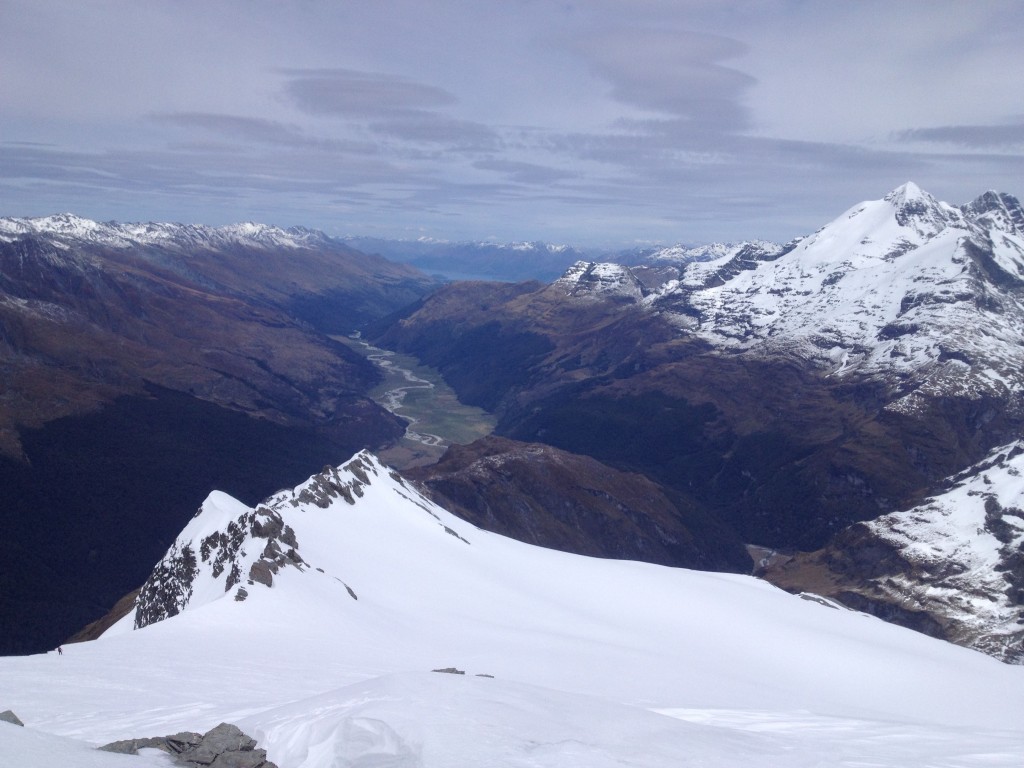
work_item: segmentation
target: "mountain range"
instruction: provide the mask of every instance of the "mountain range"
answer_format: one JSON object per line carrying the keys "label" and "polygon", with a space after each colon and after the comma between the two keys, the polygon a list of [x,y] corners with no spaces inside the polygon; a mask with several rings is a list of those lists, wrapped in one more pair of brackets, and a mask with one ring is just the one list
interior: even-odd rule
{"label": "mountain range", "polygon": [[[873,572],[857,570],[858,524],[925,503],[963,472],[1021,436],[1024,357],[1024,213],[1015,197],[990,191],[963,207],[949,206],[909,182],[880,199],[858,204],[810,236],[779,246],[758,241],[725,248],[704,261],[662,259],[637,265],[579,262],[549,285],[454,284],[438,290],[399,321],[373,327],[380,343],[408,352],[441,370],[463,399],[496,412],[499,435],[587,455],[622,470],[639,472],[669,488],[694,509],[729,527],[738,540],[775,552],[815,551],[825,546],[847,548],[846,580],[866,584]],[[953,639],[966,636],[943,618],[897,610],[892,596],[866,590],[836,590],[855,605]],[[990,576],[1007,602],[1000,621],[1016,622],[1021,606],[1013,535],[1005,531]],[[1017,659],[1022,636],[1014,630],[1000,656]],[[793,590],[819,585],[786,579]],[[1000,517],[1012,532],[1015,518],[1011,512]]]}
{"label": "mountain range", "polygon": [[403,471],[405,477],[436,504],[485,529],[565,552],[762,576],[796,593],[811,593],[1013,662],[1022,659],[1021,505],[1015,480],[1022,422],[1024,212],[1015,197],[993,191],[962,207],[940,202],[910,182],[879,199],[858,204],[813,234],[783,245],[762,241],[635,252],[635,263],[577,260],[551,282],[440,282],[316,232],[251,224],[214,228],[187,225],[95,223],[71,216],[0,220],[0,362],[5,378],[0,479],[12,492],[3,523],[13,532],[3,613],[25,624],[29,646],[10,638],[8,652],[36,650],[70,635],[138,585],[206,492],[217,486],[251,504],[338,456],[395,441],[403,422],[366,396],[379,374],[340,339],[354,329],[381,346],[406,352],[439,370],[464,401],[495,413],[498,435],[453,448],[436,464]]}

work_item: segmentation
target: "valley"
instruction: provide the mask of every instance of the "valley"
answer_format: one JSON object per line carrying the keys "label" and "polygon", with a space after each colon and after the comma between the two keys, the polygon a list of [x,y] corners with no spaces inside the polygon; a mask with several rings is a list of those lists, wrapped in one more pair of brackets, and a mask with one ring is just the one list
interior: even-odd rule
{"label": "valley", "polygon": [[334,336],[336,340],[346,344],[376,364],[384,380],[368,391],[368,396],[390,412],[410,423],[398,442],[379,451],[378,455],[391,466],[400,470],[436,462],[451,444],[468,444],[491,433],[495,425],[494,417],[480,408],[463,404],[437,371],[419,363],[414,357],[375,347],[357,337]]}

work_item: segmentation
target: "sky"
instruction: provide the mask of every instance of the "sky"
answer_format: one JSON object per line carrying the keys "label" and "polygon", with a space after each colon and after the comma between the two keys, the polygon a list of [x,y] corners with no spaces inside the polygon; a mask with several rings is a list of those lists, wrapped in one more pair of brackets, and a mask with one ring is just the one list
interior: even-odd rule
{"label": "sky", "polygon": [[537,240],[593,247],[767,239],[781,241],[812,232],[859,201],[879,198],[908,179],[951,204],[967,202],[988,189],[1024,195],[1024,4],[1016,0],[863,0],[839,3],[810,0],[216,0],[0,0],[0,216],[40,216],[66,211],[102,221],[177,221],[218,225],[244,221],[316,227],[334,235],[509,241]]}

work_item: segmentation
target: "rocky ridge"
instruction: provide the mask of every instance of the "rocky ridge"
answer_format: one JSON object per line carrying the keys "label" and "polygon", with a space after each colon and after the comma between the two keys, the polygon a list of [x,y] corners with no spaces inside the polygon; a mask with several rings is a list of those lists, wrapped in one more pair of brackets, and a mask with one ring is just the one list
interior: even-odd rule
{"label": "rocky ridge", "polygon": [[[328,576],[315,562],[307,562],[301,553],[302,545],[289,521],[292,515],[340,514],[341,505],[354,506],[374,484],[381,493],[411,501],[430,515],[428,502],[396,473],[383,465],[369,452],[363,451],[338,468],[329,466],[294,488],[278,492],[252,508],[220,492],[213,492],[182,531],[143,585],[134,605],[133,627],[138,629],[166,619],[232,592],[234,601],[245,601],[255,586],[272,587],[276,576],[285,569],[301,572],[315,571]],[[329,577],[345,588],[351,600],[359,600],[356,592],[335,573]],[[459,539],[459,534],[442,525],[445,531]]]}
{"label": "rocky ridge", "polygon": [[807,588],[849,606],[989,654],[1011,663],[1024,664],[1024,442],[1016,441],[993,451],[985,460],[948,479],[945,489],[913,508],[880,516],[839,533],[822,551],[792,554],[765,553],[756,572],[779,586],[797,591]]}
{"label": "rocky ridge", "polygon": [[26,653],[51,648],[100,614],[142,579],[211,488],[221,488],[251,501],[307,476],[309,468],[368,447],[376,448],[401,435],[404,424],[366,396],[379,377],[372,364],[333,338],[418,299],[437,282],[408,267],[363,254],[314,231],[245,224],[218,228],[177,224],[104,224],[65,214],[37,219],[0,219],[0,431],[0,484],[8,493],[0,523],[17,535],[7,566],[10,600],[0,601],[0,623],[17,622],[25,631],[0,637],[0,653]]}

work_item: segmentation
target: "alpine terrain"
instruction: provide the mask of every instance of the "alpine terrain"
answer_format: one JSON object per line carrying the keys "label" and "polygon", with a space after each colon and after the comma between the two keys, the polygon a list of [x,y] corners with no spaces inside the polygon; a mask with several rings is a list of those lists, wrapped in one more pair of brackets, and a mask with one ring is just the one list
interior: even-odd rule
{"label": "alpine terrain", "polygon": [[357,252],[319,232],[246,224],[217,228],[187,225],[99,223],[65,214],[37,219],[0,219],[0,482],[4,492],[2,522],[8,533],[0,607],[0,623],[21,628],[0,636],[0,652],[26,652],[50,648],[99,615],[138,583],[209,489],[219,486],[253,501],[308,474],[309,468],[397,438],[405,425],[365,395],[380,377],[373,365],[327,334],[345,333],[416,300],[436,284],[415,270]]}
{"label": "alpine terrain", "polygon": [[[174,764],[160,749],[187,763],[315,768],[346,766],[706,766],[1017,766],[1024,751],[1024,670],[818,599],[802,599],[747,576],[698,572],[627,561],[597,559],[535,547],[480,530],[433,503],[367,452],[251,507],[219,491],[210,495],[154,568],[129,614],[98,639],[44,655],[0,658],[0,706],[10,709],[0,724],[0,763],[48,768],[72,764],[97,768]],[[132,757],[95,750],[97,746],[141,755]]]}
{"label": "alpine terrain", "polygon": [[[950,206],[909,182],[877,200],[857,204],[815,233],[782,246],[759,241],[710,248],[700,253],[668,248],[634,266],[580,261],[550,285],[456,284],[441,289],[397,321],[371,327],[379,343],[412,353],[441,370],[463,399],[496,412],[500,436],[550,445],[649,476],[730,529],[744,542],[780,552],[814,551],[833,541],[851,541],[848,526],[925,503],[961,473],[1019,438],[1024,421],[1024,210],[1013,196],[992,191],[963,206]],[[999,621],[1016,622],[1021,606],[1011,511],[990,577],[1008,603]],[[919,627],[934,626],[905,612],[878,609],[882,615]],[[854,554],[847,558],[847,577],[859,582],[873,573],[849,573]],[[1003,510],[1021,505],[999,496]],[[953,638],[966,636],[952,629],[938,633]],[[873,605],[851,597],[857,608]]]}

